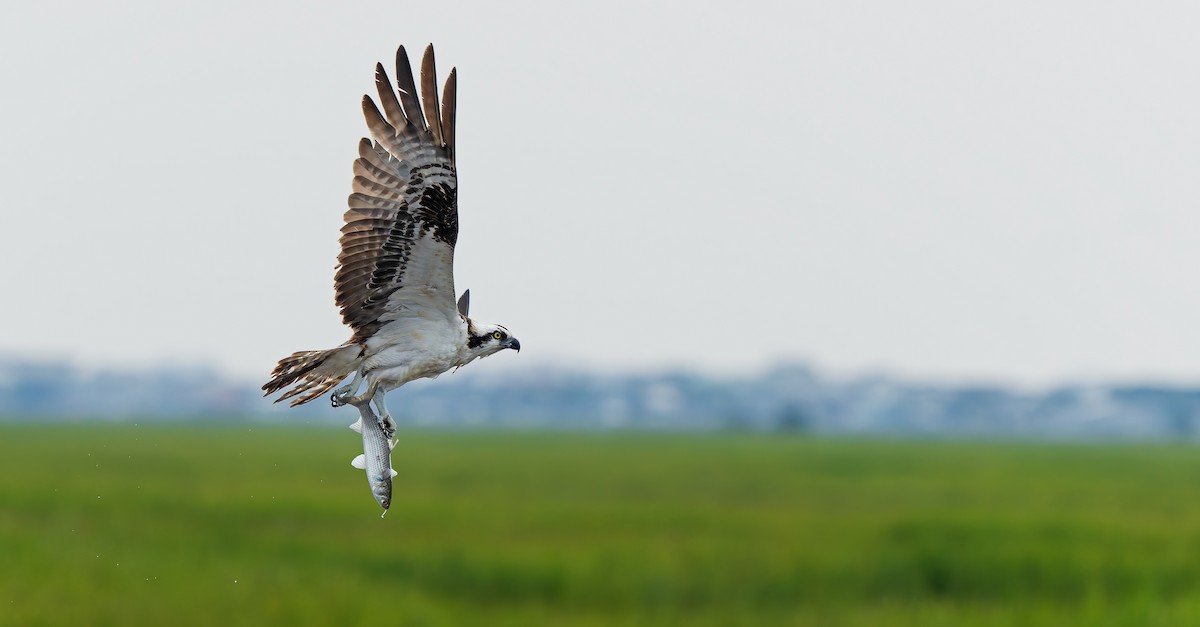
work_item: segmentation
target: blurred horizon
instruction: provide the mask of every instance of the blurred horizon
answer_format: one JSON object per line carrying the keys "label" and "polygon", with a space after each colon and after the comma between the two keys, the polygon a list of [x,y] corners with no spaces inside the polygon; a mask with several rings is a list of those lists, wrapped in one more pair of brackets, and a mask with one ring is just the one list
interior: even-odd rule
{"label": "blurred horizon", "polygon": [[[532,373],[564,371],[586,375],[605,376],[647,376],[686,374],[717,379],[752,378],[776,369],[798,366],[815,371],[832,380],[886,379],[933,386],[1002,388],[1020,392],[1043,392],[1057,388],[1075,386],[1137,385],[1176,388],[1200,387],[1200,376],[1164,376],[1152,375],[1076,373],[1035,381],[973,373],[926,375],[883,366],[837,369],[800,355],[774,357],[736,368],[723,368],[703,363],[678,362],[628,365],[585,362],[564,357],[546,357],[526,356],[524,350],[519,354],[499,353],[500,357],[473,362],[463,373],[493,378],[522,378]],[[150,373],[157,370],[201,372],[240,384],[262,384],[268,379],[275,362],[260,364],[260,368],[230,368],[215,360],[199,358],[168,358],[126,361],[97,360],[67,353],[17,351],[0,348],[0,365],[21,363],[60,366],[79,373]],[[434,385],[455,373],[447,373],[436,379],[417,380],[407,385]]]}
{"label": "blurred horizon", "polygon": [[[1150,381],[1070,382],[1034,389],[974,382],[923,381],[875,373],[836,377],[805,361],[783,361],[755,373],[730,376],[683,368],[635,372],[605,372],[562,364],[448,373],[436,380],[418,380],[388,394],[388,407],[400,426],[592,430],[732,431],[834,436],[855,435],[912,438],[984,438],[1075,441],[1200,441],[1200,385],[1173,385]],[[213,368],[177,365],[135,370],[80,368],[67,363],[0,355],[0,420],[106,420],[151,422],[202,419],[344,424],[354,411],[330,408],[327,395],[296,409],[261,396],[260,382],[229,376]]]}

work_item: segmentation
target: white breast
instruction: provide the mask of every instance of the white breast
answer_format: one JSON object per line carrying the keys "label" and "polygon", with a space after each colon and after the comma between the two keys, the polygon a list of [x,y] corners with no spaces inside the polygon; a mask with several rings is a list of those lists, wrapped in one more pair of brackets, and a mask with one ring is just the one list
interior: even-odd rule
{"label": "white breast", "polygon": [[392,321],[367,341],[367,355],[363,363],[363,368],[368,381],[379,380],[384,391],[393,389],[413,380],[421,378],[433,378],[458,365],[460,351],[466,341],[466,323],[460,320],[458,324],[450,325],[440,316],[425,316],[415,315]]}

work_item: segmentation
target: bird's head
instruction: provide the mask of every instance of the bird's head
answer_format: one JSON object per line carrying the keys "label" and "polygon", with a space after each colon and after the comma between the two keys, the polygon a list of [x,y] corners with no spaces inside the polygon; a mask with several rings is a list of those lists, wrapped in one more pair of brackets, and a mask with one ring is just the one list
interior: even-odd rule
{"label": "bird's head", "polygon": [[471,355],[471,359],[488,356],[504,349],[512,349],[519,352],[521,347],[519,341],[509,333],[507,329],[501,325],[483,323],[468,321],[467,347]]}
{"label": "bird's head", "polygon": [[478,322],[468,317],[469,305],[469,289],[460,298],[457,305],[460,316],[467,324],[467,349],[470,355],[463,363],[467,363],[477,358],[485,357],[505,349],[512,349],[519,352],[521,347],[520,342],[510,334],[507,328],[501,325]]}

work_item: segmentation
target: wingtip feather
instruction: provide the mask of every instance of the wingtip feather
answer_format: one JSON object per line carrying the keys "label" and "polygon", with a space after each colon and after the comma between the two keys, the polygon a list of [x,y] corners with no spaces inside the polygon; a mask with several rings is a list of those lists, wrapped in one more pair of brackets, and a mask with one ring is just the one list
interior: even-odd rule
{"label": "wingtip feather", "polygon": [[381,63],[377,63],[375,78],[377,91],[384,111],[387,115],[387,119],[393,127],[398,129],[404,127],[408,122],[386,71]]}
{"label": "wingtip feather", "polygon": [[452,68],[446,80],[443,91],[441,119],[444,143],[448,150],[453,164],[455,155],[456,99],[456,68]]}
{"label": "wingtip feather", "polygon": [[396,79],[399,95],[404,111],[409,122],[422,129],[427,128],[422,109],[417,96],[417,91],[413,76],[411,65],[405,48],[402,44],[397,50],[396,59]]}
{"label": "wingtip feather", "polygon": [[436,66],[433,45],[429,44],[426,48],[422,59],[421,72],[421,97],[427,124],[432,133],[437,144],[444,144],[438,104],[439,99],[437,91]]}

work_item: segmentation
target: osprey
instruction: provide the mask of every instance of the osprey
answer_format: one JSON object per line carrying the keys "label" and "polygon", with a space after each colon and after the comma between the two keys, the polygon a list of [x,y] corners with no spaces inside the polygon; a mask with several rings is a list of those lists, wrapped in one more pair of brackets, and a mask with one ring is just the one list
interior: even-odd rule
{"label": "osprey", "polygon": [[520,350],[520,343],[501,325],[482,323],[469,317],[469,289],[455,302],[453,259],[458,230],[455,136],[456,71],[452,69],[445,83],[439,105],[433,46],[426,47],[421,67],[420,98],[404,46],[396,54],[397,92],[392,86],[382,64],[376,66],[375,80],[382,110],[368,94],[362,98],[363,114],[374,141],[362,138],[354,165],[353,191],[349,197],[335,277],[335,298],[344,322],[354,331],[349,341],[331,350],[297,352],[281,360],[264,386],[265,395],[287,389],[275,402],[291,398],[293,407],[318,398],[352,374],[352,382],[331,394],[332,406],[375,404],[381,425],[390,438],[395,424],[385,407],[385,393],[415,379],[433,377],[504,349]]}

